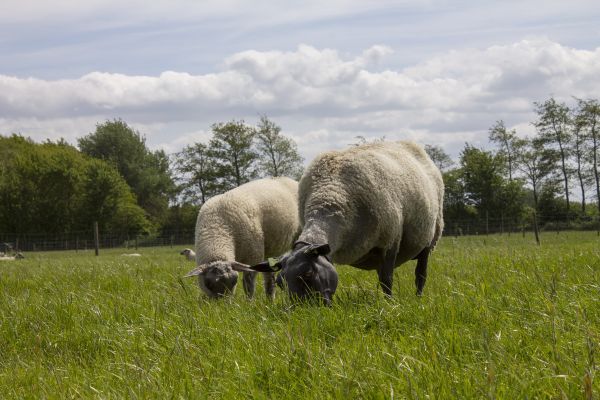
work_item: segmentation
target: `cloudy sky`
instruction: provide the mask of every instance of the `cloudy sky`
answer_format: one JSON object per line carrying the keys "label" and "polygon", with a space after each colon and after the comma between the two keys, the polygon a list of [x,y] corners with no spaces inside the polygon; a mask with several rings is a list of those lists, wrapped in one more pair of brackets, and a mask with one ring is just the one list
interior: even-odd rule
{"label": "cloudy sky", "polygon": [[36,140],[64,138],[72,143],[107,119],[121,118],[146,136],[149,147],[175,153],[188,143],[208,140],[212,123],[236,119],[253,124],[265,113],[297,141],[302,155],[308,160],[321,150],[344,147],[356,141],[355,137],[405,139],[441,145],[455,157],[466,142],[487,147],[487,129],[500,119],[523,135],[532,134],[533,103],[553,96],[569,103],[573,97],[600,98],[600,1],[507,0],[501,1],[350,1],[273,1],[205,0],[138,1],[94,0],[82,1],[2,0],[0,4],[0,134],[20,133]]}

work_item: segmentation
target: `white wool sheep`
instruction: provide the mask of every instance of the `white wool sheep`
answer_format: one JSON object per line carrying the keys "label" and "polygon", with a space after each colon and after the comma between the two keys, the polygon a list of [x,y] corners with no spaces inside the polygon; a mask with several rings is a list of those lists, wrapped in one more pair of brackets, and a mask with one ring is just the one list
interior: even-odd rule
{"label": "white wool sheep", "polygon": [[[256,274],[248,267],[269,257],[278,256],[289,250],[300,232],[298,209],[298,183],[290,178],[280,177],[262,179],[250,182],[208,200],[200,209],[197,220],[195,246],[197,268],[185,276],[198,276],[199,287],[210,297],[219,297],[234,291],[237,281],[237,271],[244,271],[243,284],[247,296],[251,298],[254,294]],[[267,297],[272,299],[275,293],[274,272],[267,272],[263,275]]]}
{"label": "white wool sheep", "polygon": [[195,261],[196,259],[196,254],[192,249],[186,248],[180,252],[180,255],[184,255],[189,261]]}
{"label": "white wool sheep", "polygon": [[[317,157],[306,170],[299,184],[299,208],[303,229],[293,251],[281,258],[275,267],[281,270],[277,283],[286,282],[290,296],[305,297],[316,292],[328,305],[337,285],[337,273],[331,261],[369,270],[376,269],[382,289],[389,296],[392,292],[393,268],[411,259],[418,259],[415,271],[417,294],[421,295],[425,282],[428,256],[441,235],[443,227],[443,203],[444,187],[441,173],[421,147],[411,141],[371,143],[338,151],[326,152]],[[254,270],[268,270],[268,266],[264,263],[255,266]],[[328,253],[332,260],[325,258]]]}
{"label": "white wool sheep", "polygon": [[19,252],[12,256],[8,256],[5,254],[0,255],[0,261],[12,261],[16,260],[23,259],[25,258],[23,254]]}

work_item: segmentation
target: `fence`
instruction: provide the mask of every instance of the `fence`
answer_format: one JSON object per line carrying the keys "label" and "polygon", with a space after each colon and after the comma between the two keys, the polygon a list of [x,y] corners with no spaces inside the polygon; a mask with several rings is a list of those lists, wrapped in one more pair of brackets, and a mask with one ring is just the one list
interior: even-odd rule
{"label": "fence", "polygon": [[[536,220],[531,216],[518,221],[508,218],[499,218],[467,219],[459,220],[445,219],[444,236],[456,236],[502,234],[534,233],[537,221],[540,232],[560,232],[566,230],[583,230],[596,231],[600,236],[600,220],[599,216],[570,218],[563,215],[550,218],[546,217]],[[71,232],[58,235],[0,233],[0,252],[8,249],[16,251],[89,250],[95,249],[94,233],[92,227],[87,231]],[[119,234],[108,232],[99,232],[98,241],[99,248],[103,249],[116,248],[126,248],[137,249],[141,247],[168,246],[190,246],[194,241],[194,232],[189,230],[175,230],[155,235],[138,236]]]}
{"label": "fence", "polygon": [[[0,233],[0,243],[5,243],[4,247],[17,251],[42,251],[65,250],[95,250],[95,242],[93,228],[88,231],[72,232],[59,235],[33,234],[6,234]],[[99,232],[98,239],[99,248],[105,249],[114,248],[128,248],[137,249],[141,247],[170,246],[176,246],[189,245],[194,242],[194,231],[174,231],[151,236],[139,235],[141,236],[117,234],[109,232]]]}

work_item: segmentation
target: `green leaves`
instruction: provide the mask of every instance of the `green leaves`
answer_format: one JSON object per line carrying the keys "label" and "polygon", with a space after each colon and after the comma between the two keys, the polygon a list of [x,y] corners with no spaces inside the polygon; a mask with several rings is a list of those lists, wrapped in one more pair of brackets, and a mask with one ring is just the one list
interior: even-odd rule
{"label": "green leaves", "polygon": [[143,210],[137,205],[134,194],[115,168],[104,161],[87,157],[69,145],[49,142],[38,144],[14,135],[8,138],[0,136],[0,146],[3,150],[0,164],[4,170],[0,178],[0,231],[19,234],[34,233],[58,234],[90,228],[94,221],[98,221],[102,228],[110,226],[116,232],[142,232],[150,227]]}

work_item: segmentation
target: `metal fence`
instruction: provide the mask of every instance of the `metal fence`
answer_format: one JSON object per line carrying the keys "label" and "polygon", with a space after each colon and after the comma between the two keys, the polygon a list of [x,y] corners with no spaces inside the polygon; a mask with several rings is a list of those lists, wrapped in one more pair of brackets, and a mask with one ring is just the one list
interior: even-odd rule
{"label": "metal fence", "polygon": [[[536,221],[541,232],[558,232],[568,230],[584,230],[600,232],[600,218],[596,217],[574,218],[559,216],[552,218],[545,217],[535,221],[531,216],[517,221],[509,218],[499,218],[467,219],[459,220],[445,219],[444,236],[456,236],[501,234],[534,233]],[[0,252],[20,251],[89,250],[95,249],[95,244],[93,228],[88,231],[71,232],[58,235],[0,233]],[[152,235],[126,235],[100,231],[98,237],[99,249],[120,248],[137,249],[143,247],[168,246],[176,247],[193,245],[194,239],[194,232],[189,230],[178,230]]]}

